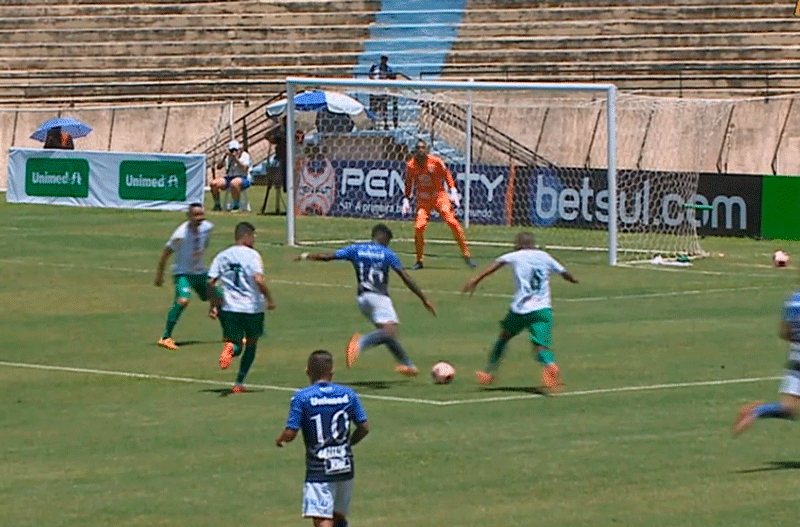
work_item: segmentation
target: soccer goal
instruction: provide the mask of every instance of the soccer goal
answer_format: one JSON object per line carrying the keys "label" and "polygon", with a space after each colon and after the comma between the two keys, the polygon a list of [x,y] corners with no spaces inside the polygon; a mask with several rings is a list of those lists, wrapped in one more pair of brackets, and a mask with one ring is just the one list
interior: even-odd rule
{"label": "soccer goal", "polygon": [[514,230],[529,229],[535,233],[539,246],[607,252],[609,264],[703,255],[696,232],[698,165],[706,153],[709,134],[705,126],[698,126],[698,113],[704,110],[689,101],[619,95],[611,84],[567,84],[360,80],[354,79],[288,78],[285,108],[278,105],[273,113],[287,115],[287,137],[297,138],[287,148],[290,164],[286,242],[292,245],[349,242],[341,234],[345,217],[413,221],[413,217],[401,215],[405,165],[417,141],[426,140],[432,153],[442,158],[454,176],[462,203],[456,214],[465,226],[469,244],[508,244]]}

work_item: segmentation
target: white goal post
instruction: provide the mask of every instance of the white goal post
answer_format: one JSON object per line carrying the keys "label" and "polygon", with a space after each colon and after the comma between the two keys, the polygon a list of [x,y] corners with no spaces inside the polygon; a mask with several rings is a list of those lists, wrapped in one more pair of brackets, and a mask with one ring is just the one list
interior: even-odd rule
{"label": "white goal post", "polygon": [[[320,221],[324,218],[370,218],[384,220],[413,220],[413,216],[403,216],[400,211],[405,164],[416,141],[427,141],[432,153],[442,158],[454,176],[463,204],[457,211],[470,243],[498,244],[510,241],[509,227],[535,231],[538,244],[546,247],[606,251],[609,265],[630,261],[648,261],[657,255],[666,259],[703,255],[696,233],[695,202],[704,129],[687,125],[676,131],[676,122],[692,119],[693,105],[653,98],[619,96],[613,84],[572,84],[372,80],[320,78],[286,78],[287,137],[298,141],[287,141],[287,244],[292,245],[341,241],[341,223]],[[312,108],[306,104],[309,93],[334,98],[341,93],[355,99],[356,108]],[[625,120],[623,135],[628,166],[617,167],[619,120]],[[664,159],[650,159],[648,145],[663,145]],[[694,148],[674,144],[674,134],[684,131]],[[360,102],[369,118],[356,114]]]}

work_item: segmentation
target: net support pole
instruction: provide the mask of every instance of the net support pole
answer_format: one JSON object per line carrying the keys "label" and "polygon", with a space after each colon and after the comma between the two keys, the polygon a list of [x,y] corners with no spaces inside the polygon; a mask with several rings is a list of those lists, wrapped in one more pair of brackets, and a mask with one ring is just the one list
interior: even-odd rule
{"label": "net support pole", "polygon": [[286,204],[286,212],[287,220],[286,224],[287,234],[287,245],[292,246],[296,245],[295,236],[295,226],[294,183],[295,179],[294,175],[295,163],[295,125],[294,120],[295,110],[294,106],[295,88],[295,84],[287,83],[286,88],[286,109],[284,114],[286,118],[286,175],[287,179]]}
{"label": "net support pole", "polygon": [[616,141],[616,86],[610,85],[607,89],[607,131],[608,135],[607,152],[607,159],[608,201],[609,205],[608,220],[608,261],[609,265],[616,265],[617,261],[617,223],[618,209],[617,186],[616,155],[617,148]]}
{"label": "net support pole", "polygon": [[[468,91],[468,102],[466,111],[465,158],[465,177],[464,200],[464,228],[469,229],[470,203],[471,171],[472,159],[472,126],[473,110],[472,91]],[[469,82],[473,82],[471,78]]]}

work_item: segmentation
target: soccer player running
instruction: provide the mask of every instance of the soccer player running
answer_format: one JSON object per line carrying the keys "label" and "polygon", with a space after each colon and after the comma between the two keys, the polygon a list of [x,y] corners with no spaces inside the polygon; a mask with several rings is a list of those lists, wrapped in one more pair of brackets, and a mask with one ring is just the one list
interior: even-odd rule
{"label": "soccer player running", "polygon": [[[298,430],[302,430],[306,451],[306,471],[303,496],[303,516],[312,518],[314,527],[346,527],[354,480],[354,468],[352,447],[361,441],[369,432],[367,415],[357,394],[350,388],[330,382],[334,373],[332,356],[327,350],[316,350],[308,358],[306,373],[311,381],[311,385],[296,392],[292,398],[285,428],[276,440],[276,446],[281,447],[295,438]],[[350,423],[354,423],[356,429],[350,435]]]}
{"label": "soccer player running", "polygon": [[524,329],[528,329],[537,359],[543,366],[542,379],[546,387],[555,391],[562,385],[560,371],[555,362],[551,346],[552,318],[549,274],[558,273],[566,280],[572,283],[579,283],[562,265],[546,252],[535,248],[533,234],[525,232],[517,234],[515,241],[515,251],[503,254],[479,274],[464,285],[462,292],[473,293],[481,281],[505,265],[511,266],[515,285],[515,293],[508,314],[500,323],[501,329],[499,336],[489,356],[485,370],[476,372],[478,383],[484,385],[492,383],[508,342]]}
{"label": "soccer player running", "polygon": [[778,391],[782,394],[781,400],[764,404],[762,401],[753,402],[741,408],[734,424],[733,434],[736,436],[751,426],[756,420],[761,418],[796,419],[800,405],[800,290],[797,290],[785,301],[778,333],[778,337],[789,342],[789,350],[787,366]]}
{"label": "soccer player running", "polygon": [[206,220],[203,206],[199,203],[191,203],[187,210],[187,220],[176,228],[164,247],[158,264],[154,281],[155,286],[160,287],[163,283],[164,270],[170,255],[175,254],[172,271],[175,288],[174,302],[167,316],[165,331],[162,338],[158,341],[158,345],[169,350],[179,349],[172,337],[172,333],[182,312],[189,303],[193,288],[202,301],[207,300],[207,276],[204,261],[204,254],[208,244],[213,225]]}
{"label": "soccer player running", "polygon": [[394,270],[412,292],[418,296],[427,310],[436,315],[435,308],[404,269],[397,255],[388,246],[393,235],[391,230],[385,224],[376,224],[372,230],[372,243],[354,244],[326,254],[316,254],[302,253],[296,260],[313,260],[318,261],[347,260],[351,262],[355,270],[357,283],[357,302],[361,311],[377,328],[373,331],[363,336],[357,333],[353,335],[347,348],[346,363],[349,369],[364,349],[382,344],[386,345],[398,363],[395,369],[399,373],[409,376],[416,376],[419,372],[418,368],[412,363],[397,337],[399,320],[388,292],[389,271]]}
{"label": "soccer player running", "polygon": [[412,189],[416,187],[416,208],[415,231],[416,262],[411,269],[415,270],[423,268],[424,248],[424,232],[428,224],[431,210],[435,210],[439,213],[450,228],[461,250],[465,262],[471,269],[476,266],[472,259],[466,243],[464,232],[451,206],[460,207],[460,199],[452,176],[440,158],[429,153],[428,144],[421,139],[417,144],[412,159],[408,161],[406,167],[405,190],[400,212],[405,215],[411,212],[410,202]]}
{"label": "soccer player running", "polygon": [[[231,393],[240,393],[244,391],[244,381],[255,358],[258,339],[263,334],[264,322],[264,303],[269,311],[276,308],[265,280],[261,255],[254,249],[255,227],[248,222],[240,222],[235,228],[235,244],[216,255],[212,262],[208,275],[207,291],[212,305],[210,315],[219,317],[223,330],[223,338],[225,342],[219,361],[220,369],[227,369],[233,357],[242,355],[237,376]],[[222,285],[222,298],[217,294],[217,281]]]}

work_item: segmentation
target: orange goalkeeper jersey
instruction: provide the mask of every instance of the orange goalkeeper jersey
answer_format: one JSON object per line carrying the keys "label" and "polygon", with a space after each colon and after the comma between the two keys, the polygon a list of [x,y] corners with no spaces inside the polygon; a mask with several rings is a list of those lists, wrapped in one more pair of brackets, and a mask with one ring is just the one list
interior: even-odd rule
{"label": "orange goalkeeper jersey", "polygon": [[414,158],[407,162],[405,185],[405,196],[411,197],[412,187],[416,187],[417,200],[435,200],[438,194],[449,188],[455,187],[455,183],[449,171],[439,157],[428,154],[426,165],[420,166]]}

